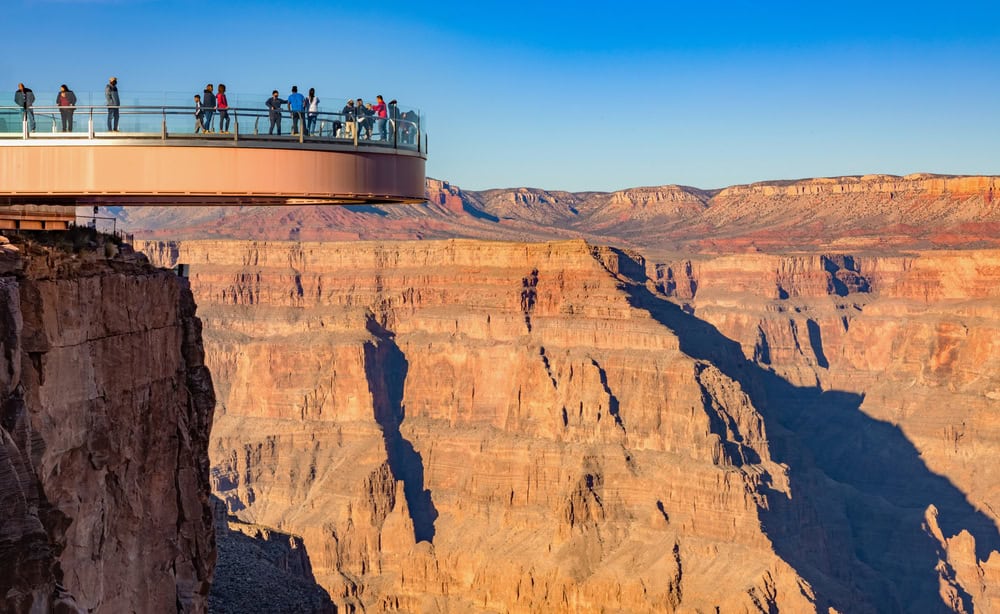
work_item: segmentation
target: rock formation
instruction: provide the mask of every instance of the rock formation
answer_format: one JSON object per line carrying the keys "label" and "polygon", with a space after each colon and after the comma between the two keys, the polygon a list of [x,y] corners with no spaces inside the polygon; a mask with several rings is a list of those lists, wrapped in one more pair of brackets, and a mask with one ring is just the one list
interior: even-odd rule
{"label": "rock formation", "polygon": [[209,494],[207,443],[214,403],[212,383],[202,358],[201,327],[190,292],[175,275],[148,266],[144,257],[88,248],[48,247],[25,242],[16,247],[5,244],[0,251],[0,361],[0,612],[129,612],[205,612],[215,555]]}
{"label": "rock formation", "polygon": [[135,208],[122,213],[123,223],[144,237],[175,239],[216,238],[271,240],[427,239],[461,237],[520,241],[583,238],[592,242],[657,251],[682,251],[686,253],[785,252],[791,249],[854,252],[868,250],[1000,247],[1000,177],[963,177],[917,174],[904,177],[878,175],[764,182],[712,191],[673,185],[626,189],[612,193],[594,192],[575,193],[527,188],[469,191],[440,180],[427,179],[427,204],[378,207],[303,206],[282,208],[253,207]]}
{"label": "rock formation", "polygon": [[[301,538],[315,578],[338,607],[371,611],[799,611],[880,612],[1000,610],[999,482],[989,472],[1000,437],[991,413],[1000,399],[998,290],[1000,251],[916,252],[905,255],[831,254],[656,257],[574,241],[535,244],[456,241],[433,242],[278,243],[207,241],[147,244],[142,248],[159,264],[187,263],[205,329],[207,361],[216,379],[219,402],[211,446],[214,489],[237,519]],[[646,195],[648,205],[701,207],[686,197],[663,200]]]}
{"label": "rock formation", "polygon": [[209,600],[209,611],[218,614],[270,614],[275,612],[316,613],[332,614],[336,612],[328,594],[317,585],[311,569],[311,563],[301,538],[275,531],[269,528],[241,522],[228,514],[224,503],[214,496],[215,528],[219,557],[214,573]]}

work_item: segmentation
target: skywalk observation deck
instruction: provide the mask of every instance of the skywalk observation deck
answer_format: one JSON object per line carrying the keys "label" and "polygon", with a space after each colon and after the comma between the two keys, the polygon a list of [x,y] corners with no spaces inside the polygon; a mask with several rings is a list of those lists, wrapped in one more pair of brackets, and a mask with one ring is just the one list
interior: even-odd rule
{"label": "skywalk observation deck", "polygon": [[76,206],[209,205],[378,204],[423,202],[427,140],[418,113],[409,111],[397,118],[384,120],[384,132],[378,118],[368,117],[369,123],[348,120],[342,114],[319,112],[311,133],[291,135],[291,116],[287,110],[282,112],[281,135],[268,134],[270,123],[267,109],[229,108],[229,133],[219,133],[219,113],[214,114],[215,133],[198,132],[192,106],[119,106],[119,132],[107,130],[108,106],[75,106],[71,131],[64,131],[59,106],[32,106],[33,120],[19,106],[0,107],[0,228],[60,229],[74,222]]}

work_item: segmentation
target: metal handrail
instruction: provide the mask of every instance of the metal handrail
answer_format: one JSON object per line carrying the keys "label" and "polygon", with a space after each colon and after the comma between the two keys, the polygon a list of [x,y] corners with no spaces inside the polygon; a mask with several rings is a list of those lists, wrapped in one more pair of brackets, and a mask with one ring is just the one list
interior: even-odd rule
{"label": "metal handrail", "polygon": [[[349,143],[356,147],[364,145],[410,150],[426,154],[426,135],[421,130],[419,115],[416,121],[399,117],[379,118],[372,116],[349,121],[344,113],[319,112],[315,114],[319,129],[313,134],[305,134],[305,125],[300,126],[298,134],[273,135],[262,132],[261,119],[269,125],[269,111],[256,108],[231,107],[227,109],[235,129],[230,134],[214,133],[194,133],[195,120],[193,107],[183,106],[142,106],[73,105],[74,113],[84,113],[87,118],[87,130],[85,134],[79,131],[63,133],[58,131],[59,111],[67,107],[35,105],[31,107],[34,114],[36,126],[39,118],[52,120],[52,133],[29,130],[28,115],[21,106],[0,106],[0,114],[20,115],[21,123],[19,131],[0,131],[0,138],[47,138],[51,134],[73,135],[90,139],[107,138],[115,132],[95,130],[95,114],[99,119],[111,109],[118,109],[120,118],[156,116],[156,120],[149,123],[149,127],[155,126],[156,130],[146,129],[126,132],[130,136],[155,137],[165,140],[172,137],[231,138],[235,140],[252,135],[256,139],[268,139],[288,141],[290,136],[295,136],[299,142],[320,142]],[[240,119],[253,119],[253,133],[240,133]],[[378,119],[385,119],[385,126],[380,139],[372,139]],[[177,129],[183,116],[191,117],[190,130]],[[282,127],[287,126],[283,121],[290,118],[290,112],[283,109],[281,113]],[[303,125],[307,122],[311,113],[306,111],[301,113]],[[362,127],[369,138],[361,138]],[[217,108],[204,109],[218,113]]]}

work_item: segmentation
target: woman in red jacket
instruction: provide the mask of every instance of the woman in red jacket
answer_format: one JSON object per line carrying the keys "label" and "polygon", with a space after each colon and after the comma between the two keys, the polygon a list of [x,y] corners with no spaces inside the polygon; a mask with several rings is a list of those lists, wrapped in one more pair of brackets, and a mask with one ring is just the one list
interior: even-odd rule
{"label": "woman in red jacket", "polygon": [[376,129],[380,136],[379,140],[389,140],[386,130],[387,117],[388,117],[386,105],[381,95],[378,95],[376,104],[372,108],[377,119],[376,122]]}
{"label": "woman in red jacket", "polygon": [[216,97],[216,108],[219,113],[219,132],[225,134],[229,134],[230,120],[228,110],[229,107],[226,95],[226,85],[220,83],[218,86],[218,93]]}
{"label": "woman in red jacket", "polygon": [[77,99],[74,93],[65,84],[61,85],[59,94],[57,95],[56,104],[59,108],[62,121],[62,132],[73,132],[73,116]]}

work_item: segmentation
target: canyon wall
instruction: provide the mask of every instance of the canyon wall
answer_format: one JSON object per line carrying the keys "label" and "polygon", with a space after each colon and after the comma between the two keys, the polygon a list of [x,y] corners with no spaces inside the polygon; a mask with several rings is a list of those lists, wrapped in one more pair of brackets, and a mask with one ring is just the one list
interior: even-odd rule
{"label": "canyon wall", "polygon": [[[786,382],[835,394],[843,390],[856,392],[858,411],[893,430],[876,437],[866,422],[831,420],[837,415],[805,416],[798,399],[779,391],[783,417],[807,441],[819,467],[854,495],[866,491],[910,509],[912,519],[922,507],[926,517],[918,524],[941,544],[937,551],[942,587],[950,573],[964,584],[963,608],[974,602],[977,611],[996,611],[1000,605],[1000,558],[991,554],[1000,547],[996,530],[1000,491],[989,462],[1000,450],[1000,286],[1000,250],[936,251],[890,256],[867,253],[853,257],[842,254],[769,256],[760,254],[694,258],[646,265],[659,291],[669,295],[691,313],[740,345],[741,352]],[[876,533],[861,550],[870,561],[887,555],[878,553],[899,546]],[[850,504],[851,523],[885,514],[880,504],[862,505]],[[965,520],[939,513],[941,499]],[[916,480],[913,469],[915,454],[926,468]]]}
{"label": "canyon wall", "polygon": [[175,275],[150,267],[142,256],[119,254],[116,248],[43,247],[29,243],[9,246],[4,238],[0,251],[0,375],[0,610],[7,612],[81,611],[104,612],[205,612],[215,558],[207,447],[214,403],[211,379],[204,362],[200,325],[191,293]]}
{"label": "canyon wall", "polygon": [[999,611],[999,483],[987,470],[997,446],[997,300],[998,252],[924,252],[901,256],[741,256],[657,259],[577,241],[529,244],[453,240],[440,242],[280,243],[208,241],[145,244],[142,248],[159,265],[188,264],[219,399],[211,445],[213,488],[239,520],[290,534],[307,550],[313,576],[337,606],[375,611],[773,611]]}

